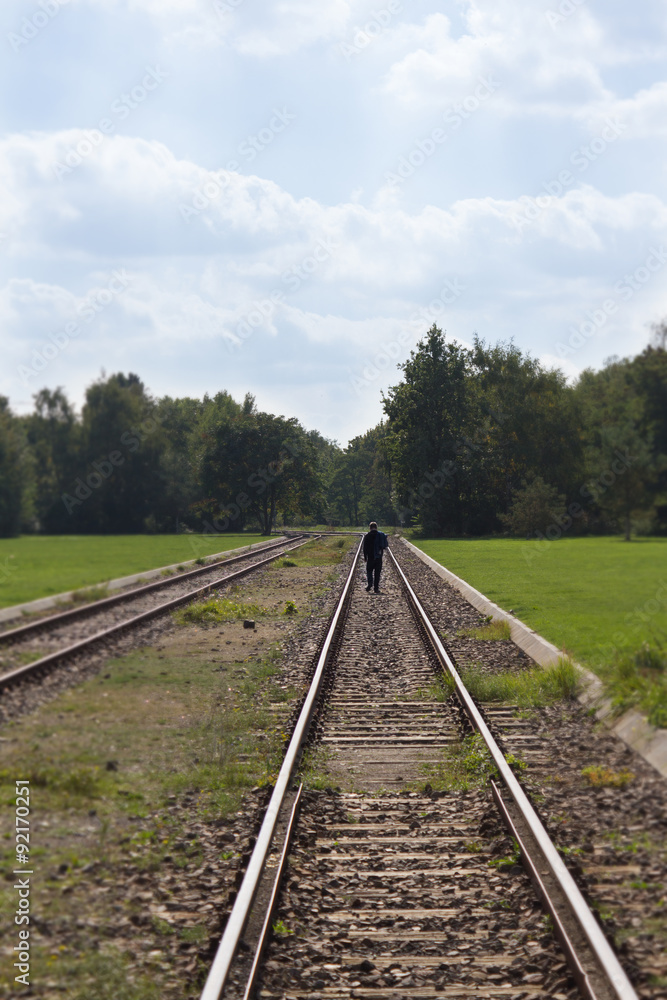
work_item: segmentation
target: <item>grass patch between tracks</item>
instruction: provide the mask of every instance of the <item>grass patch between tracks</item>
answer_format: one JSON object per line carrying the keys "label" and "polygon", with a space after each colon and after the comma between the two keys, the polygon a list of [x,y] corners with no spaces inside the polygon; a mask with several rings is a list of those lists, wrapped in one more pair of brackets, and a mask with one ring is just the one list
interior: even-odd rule
{"label": "grass patch between tracks", "polygon": [[[452,791],[463,791],[486,786],[491,778],[497,779],[498,773],[485,743],[479,733],[466,735],[460,742],[448,747],[443,753],[441,762],[424,764],[423,769],[426,781],[418,783],[419,790]],[[525,763],[518,755],[507,754],[506,759],[511,768],[519,773],[525,769]]]}
{"label": "grass patch between tracks", "polygon": [[161,566],[178,563],[268,540],[259,535],[249,533],[222,535],[131,535],[109,536],[51,536],[33,535],[12,539],[0,539],[0,607],[5,607],[76,589],[95,587],[103,581],[150,570]]}
{"label": "grass patch between tracks", "polygon": [[179,624],[199,623],[204,624],[212,624],[244,618],[250,619],[265,614],[267,609],[256,604],[250,603],[236,602],[226,598],[210,598],[205,601],[189,605],[174,612],[174,620]]}
{"label": "grass patch between tracks", "polygon": [[308,567],[315,567],[331,565],[338,565],[349,548],[352,540],[348,537],[342,538],[335,538],[330,536],[314,540],[301,547],[289,552],[286,556],[272,564],[272,569],[290,569]]}

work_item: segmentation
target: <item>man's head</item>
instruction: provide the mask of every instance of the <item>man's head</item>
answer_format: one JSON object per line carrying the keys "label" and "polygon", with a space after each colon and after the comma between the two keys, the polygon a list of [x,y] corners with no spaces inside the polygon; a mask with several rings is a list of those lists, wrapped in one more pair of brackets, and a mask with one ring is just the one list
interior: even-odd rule
{"label": "man's head", "polygon": [[376,522],[372,521],[369,525],[369,530],[377,530],[378,526]]}

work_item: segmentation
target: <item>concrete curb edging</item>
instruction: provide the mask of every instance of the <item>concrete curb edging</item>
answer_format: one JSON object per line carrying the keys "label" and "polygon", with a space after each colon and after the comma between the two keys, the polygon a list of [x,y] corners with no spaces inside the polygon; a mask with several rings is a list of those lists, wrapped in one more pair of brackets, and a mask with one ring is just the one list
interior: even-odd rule
{"label": "concrete curb edging", "polygon": [[[585,707],[594,709],[597,720],[604,720],[610,730],[639,754],[663,776],[667,778],[667,730],[654,727],[637,711],[632,709],[619,716],[614,716],[611,701],[604,697],[604,687],[602,681],[594,674],[577,664],[582,674],[583,689],[577,698]],[[457,590],[480,612],[508,622],[513,641],[541,666],[551,665],[564,655],[556,646],[538,634],[528,626],[501,608],[476,589],[405,539],[400,539],[409,550]]]}
{"label": "concrete curb edging", "polygon": [[[50,610],[59,603],[71,600],[74,594],[81,590],[86,590],[95,586],[106,586],[109,591],[118,590],[139,582],[148,582],[158,577],[168,570],[177,570],[178,566],[194,568],[196,560],[192,559],[119,578],[106,582],[90,585],[67,592],[8,607],[0,610],[0,623],[13,620],[27,614]],[[281,540],[284,536],[272,536],[265,541],[250,544],[250,545],[204,556],[207,559],[220,558],[224,556],[235,555],[247,550],[248,552],[266,545],[267,543]]]}

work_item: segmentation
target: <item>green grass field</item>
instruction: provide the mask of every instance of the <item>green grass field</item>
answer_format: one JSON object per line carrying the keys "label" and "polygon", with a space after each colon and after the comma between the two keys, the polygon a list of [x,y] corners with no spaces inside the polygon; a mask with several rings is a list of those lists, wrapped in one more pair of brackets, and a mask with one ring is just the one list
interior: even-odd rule
{"label": "green grass field", "polygon": [[635,650],[644,642],[667,632],[667,539],[638,539],[628,543],[617,537],[562,539],[552,543],[529,543],[513,539],[469,540],[413,540],[421,549],[507,611],[512,609],[517,617],[578,660],[592,666],[610,660],[612,647],[624,650]]}
{"label": "green grass field", "polygon": [[116,578],[252,544],[263,540],[261,535],[248,533],[223,535],[32,536],[0,540],[0,608],[92,585]]}

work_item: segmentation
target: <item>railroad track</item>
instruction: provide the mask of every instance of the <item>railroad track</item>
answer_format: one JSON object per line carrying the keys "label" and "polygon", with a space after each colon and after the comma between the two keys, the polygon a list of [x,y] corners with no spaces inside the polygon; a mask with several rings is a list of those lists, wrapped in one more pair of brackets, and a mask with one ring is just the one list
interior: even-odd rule
{"label": "railroad track", "polygon": [[[454,664],[391,551],[380,597],[364,592],[358,551],[307,693],[201,1000],[258,996],[266,1000],[468,998],[527,1000],[568,1000],[578,994],[599,1000],[637,1000],[635,991],[506,760],[493,731],[509,729],[506,709],[487,720],[463,687]],[[467,731],[479,733],[501,777],[492,785],[497,813],[483,791],[433,793],[423,777]],[[533,889],[514,858],[497,861],[498,844],[506,841],[501,822],[520,846],[521,861],[541,899],[560,944],[547,932]],[[346,790],[295,791],[294,778],[303,762],[312,769],[320,759],[330,783]],[[453,680],[457,697],[439,702],[432,691],[436,673],[443,671]],[[540,746],[526,736],[524,753],[540,758]],[[521,740],[520,720],[513,737]]]}
{"label": "railroad track", "polygon": [[[221,560],[178,575],[131,589],[101,600],[27,623],[0,633],[0,656],[3,663],[28,655],[31,659],[0,674],[0,690],[5,690],[22,682],[40,677],[89,649],[116,637],[201,596],[212,590],[241,578],[307,543],[312,539],[299,537],[273,542],[258,550]],[[175,591],[177,596],[164,600],[164,591]],[[228,573],[229,566],[242,562],[246,564]],[[191,586],[196,579],[199,586]]]}

